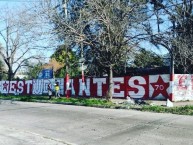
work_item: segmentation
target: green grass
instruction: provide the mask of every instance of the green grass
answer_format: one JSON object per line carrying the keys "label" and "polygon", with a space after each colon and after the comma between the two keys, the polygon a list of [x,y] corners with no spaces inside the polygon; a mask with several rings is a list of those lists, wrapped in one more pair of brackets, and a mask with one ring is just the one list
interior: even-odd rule
{"label": "green grass", "polygon": [[9,100],[21,101],[28,102],[37,102],[54,103],[61,104],[78,105],[83,106],[98,107],[107,108],[111,108],[115,106],[115,104],[109,101],[103,99],[89,98],[65,98],[67,97],[56,98],[52,97],[49,101],[48,96],[30,96],[32,95],[26,96],[20,96],[10,95],[6,96],[4,95],[0,95],[0,99]]}
{"label": "green grass", "polygon": [[87,98],[58,98],[56,99],[51,99],[50,101],[58,103],[64,103],[76,105],[90,106],[97,105],[95,106],[99,105],[97,106],[103,105],[107,105],[111,102],[109,102],[105,100],[93,98],[85,99]]}
{"label": "green grass", "polygon": [[146,105],[132,105],[127,103],[128,102],[121,104],[114,104],[113,102],[105,100],[106,99],[90,98],[83,98],[79,97],[73,98],[67,98],[65,97],[48,99],[48,96],[31,96],[33,95],[19,96],[9,95],[7,96],[0,94],[0,99],[7,100],[19,101],[30,102],[34,102],[53,103],[61,104],[72,105],[86,106],[95,107],[105,108],[120,109],[132,109],[136,110],[153,112],[164,113],[168,113],[184,115],[193,115],[193,106],[189,106],[173,107],[167,108],[169,107],[161,106],[155,106],[147,105],[149,103],[146,103]]}
{"label": "green grass", "polygon": [[170,107],[170,108],[162,106],[154,106],[144,105],[146,106],[142,106],[140,110],[143,111],[157,112],[160,113],[169,113],[183,115],[193,115],[193,106],[189,105],[177,107]]}
{"label": "green grass", "polygon": [[0,99],[9,100],[21,101],[25,101],[30,102],[36,101],[40,100],[38,101],[44,100],[48,100],[48,97],[42,96],[37,96],[25,95],[27,96],[23,95],[25,96],[10,95],[0,95]]}

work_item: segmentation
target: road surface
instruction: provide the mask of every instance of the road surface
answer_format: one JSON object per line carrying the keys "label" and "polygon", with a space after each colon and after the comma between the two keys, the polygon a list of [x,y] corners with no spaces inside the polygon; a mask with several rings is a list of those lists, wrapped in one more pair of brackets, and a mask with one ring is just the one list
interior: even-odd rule
{"label": "road surface", "polygon": [[20,102],[0,101],[0,145],[182,145],[180,144],[189,145],[193,145],[193,117],[189,116],[167,114],[143,112],[131,110],[122,110],[106,109],[86,107],[53,104]]}

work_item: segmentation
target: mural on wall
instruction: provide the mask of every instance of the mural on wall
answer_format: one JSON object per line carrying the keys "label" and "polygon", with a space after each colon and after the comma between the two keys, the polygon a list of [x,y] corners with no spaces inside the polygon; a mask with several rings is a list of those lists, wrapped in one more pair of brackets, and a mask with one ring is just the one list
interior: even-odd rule
{"label": "mural on wall", "polygon": [[60,78],[57,79],[38,79],[22,81],[0,81],[0,92],[3,94],[8,94],[6,93],[13,94],[20,94],[25,95],[30,94],[39,95],[46,94],[48,92],[47,87],[49,83],[53,84],[51,86],[54,91],[54,87],[55,81],[59,82],[60,88],[61,89],[60,92],[63,96],[64,92],[64,79]]}
{"label": "mural on wall", "polygon": [[[147,76],[133,76],[119,77],[113,78],[113,97],[116,98],[125,98],[128,96],[138,99],[142,98],[143,99],[165,99],[170,97],[170,75],[151,75]],[[56,81],[59,82],[61,95],[67,94],[66,93],[66,87],[65,78],[56,78],[55,80],[53,79],[38,79],[22,81],[0,81],[0,92],[3,93],[8,93],[15,94],[15,93],[24,95],[28,94],[32,94],[37,95],[47,94],[48,90],[47,89],[48,84],[51,83],[52,88],[54,91],[54,85]],[[85,85],[83,84],[81,79],[80,78],[76,78],[74,79],[70,79],[69,83],[67,88],[70,93],[70,95],[83,96],[93,96],[100,97],[105,96],[108,89],[108,79],[106,78],[86,78],[85,81]]]}
{"label": "mural on wall", "polygon": [[155,75],[153,76],[149,76],[150,85],[148,86],[150,86],[149,91],[150,92],[149,96],[151,96],[151,99],[159,99],[157,100],[161,99],[170,98],[171,100],[170,95],[173,92],[170,89],[170,79],[169,75]]}
{"label": "mural on wall", "polygon": [[174,98],[174,101],[187,100],[193,100],[193,75],[189,74],[175,74],[174,77],[173,85],[172,86]]}

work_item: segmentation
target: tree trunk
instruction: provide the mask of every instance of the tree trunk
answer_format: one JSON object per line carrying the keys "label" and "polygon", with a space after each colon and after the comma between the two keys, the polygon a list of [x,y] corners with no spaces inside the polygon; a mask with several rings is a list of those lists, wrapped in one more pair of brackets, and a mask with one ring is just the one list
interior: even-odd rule
{"label": "tree trunk", "polygon": [[8,73],[8,79],[10,82],[13,78],[13,70],[12,72],[11,68],[9,68]]}
{"label": "tree trunk", "polygon": [[113,68],[112,64],[109,68],[108,77],[109,81],[107,94],[106,95],[106,99],[111,101],[113,96]]}

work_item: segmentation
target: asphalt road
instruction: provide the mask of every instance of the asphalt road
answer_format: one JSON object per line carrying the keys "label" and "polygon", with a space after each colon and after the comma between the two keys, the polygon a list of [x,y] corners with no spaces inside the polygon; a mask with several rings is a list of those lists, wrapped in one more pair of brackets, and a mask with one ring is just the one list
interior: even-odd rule
{"label": "asphalt road", "polygon": [[144,112],[129,110],[121,110],[105,109],[85,107],[52,104],[34,103],[15,102],[5,101],[0,101],[0,145],[183,145],[193,145],[193,117],[189,116],[155,113]]}

